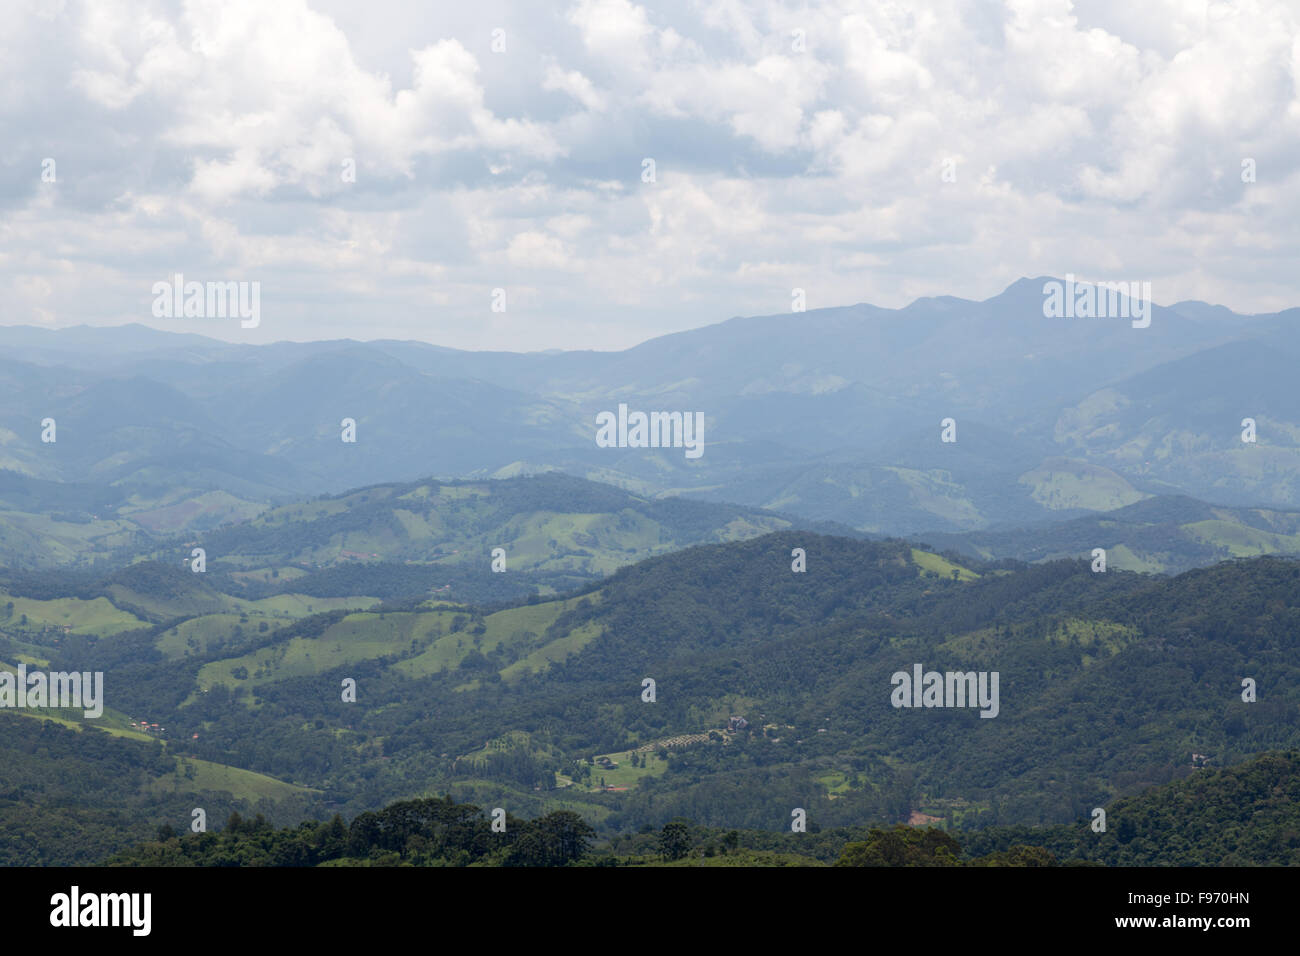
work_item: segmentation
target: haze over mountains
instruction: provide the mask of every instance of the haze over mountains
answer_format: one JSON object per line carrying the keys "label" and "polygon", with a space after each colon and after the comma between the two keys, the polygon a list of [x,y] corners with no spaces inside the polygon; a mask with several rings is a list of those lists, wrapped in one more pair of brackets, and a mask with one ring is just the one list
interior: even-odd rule
{"label": "haze over mountains", "polygon": [[[1126,318],[1044,318],[1042,278],[1019,280],[988,301],[928,297],[896,311],[863,305],[739,319],[655,339],[623,352],[463,352],[421,343],[330,341],[240,347],[200,336],[205,320],[178,320],[176,334],[143,328],[0,329],[0,468],[10,471],[0,492],[11,511],[45,482],[60,482],[73,510],[149,521],[159,509],[181,509],[199,528],[248,517],[270,502],[425,476],[488,477],[558,469],[649,495],[682,494],[771,509],[882,534],[948,533],[1071,518],[1130,505],[1153,495],[1182,494],[1231,507],[1300,508],[1300,408],[1293,383],[1300,352],[1300,310],[1250,317],[1195,301],[1154,307],[1149,328],[1133,328]],[[597,448],[594,417],[620,403],[633,410],[704,412],[704,454],[688,460],[681,449]],[[940,442],[940,421],[951,416],[957,422],[957,442]],[[41,420],[57,420],[57,443],[40,442]],[[357,443],[339,440],[343,418],[357,420]],[[1241,421],[1257,422],[1258,442],[1243,443]]]}
{"label": "haze over mountains", "polygon": [[[1037,278],[982,303],[935,297],[896,311],[864,306],[741,319],[653,340],[624,352],[465,353],[420,343],[335,341],[246,346],[144,328],[0,329],[0,665],[102,671],[113,678],[100,735],[65,711],[3,716],[0,751],[18,782],[0,793],[0,820],[36,819],[43,863],[102,858],[198,805],[291,819],[363,811],[434,788],[522,813],[574,808],[612,833],[662,826],[677,815],[711,826],[780,830],[796,805],[829,826],[931,819],[956,827],[1073,825],[1095,805],[1201,769],[1296,745],[1296,561],[1260,555],[1300,555],[1300,417],[1286,371],[1300,354],[1296,314],[1244,317],[1199,302],[1154,309],[1148,329],[1121,319],[1048,319]],[[917,717],[890,705],[892,675],[915,665],[1002,675],[996,721],[967,710]],[[598,447],[595,416],[618,408],[705,414],[704,450]],[[100,789],[79,795],[53,782],[41,752],[55,755],[59,779],[94,775]],[[1110,551],[1108,574],[1081,562],[1095,546]],[[649,673],[662,695],[649,710],[638,688]],[[206,549],[205,574],[185,569],[193,545]],[[1240,696],[1243,675],[1264,689],[1257,704]],[[1242,419],[1255,419],[1259,441],[1242,442]],[[956,442],[940,440],[946,418],[956,420]],[[356,443],[342,440],[344,419],[356,420]]]}

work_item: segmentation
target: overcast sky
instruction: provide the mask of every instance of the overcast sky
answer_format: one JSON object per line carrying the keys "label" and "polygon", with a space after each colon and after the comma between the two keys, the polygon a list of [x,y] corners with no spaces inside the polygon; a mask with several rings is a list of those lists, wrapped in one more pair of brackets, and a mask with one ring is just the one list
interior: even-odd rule
{"label": "overcast sky", "polygon": [[[642,5],[628,0],[558,0],[554,3],[225,0],[149,2],[10,0],[0,24],[0,323],[50,326],[136,322],[234,340],[407,337],[463,348],[615,348],[739,315],[789,312],[793,287],[805,288],[808,308],[865,302],[897,307],[926,294],[988,298],[1024,274],[1150,281],[1157,303],[1197,298],[1252,312],[1300,305],[1300,5],[1292,0],[963,0],[787,3],[720,0]],[[179,271],[190,281],[260,281],[261,326],[214,318],[154,319],[151,286]],[[506,289],[506,312],[491,311],[493,288]],[[1243,182],[1244,159],[1254,160],[1255,182]]]}

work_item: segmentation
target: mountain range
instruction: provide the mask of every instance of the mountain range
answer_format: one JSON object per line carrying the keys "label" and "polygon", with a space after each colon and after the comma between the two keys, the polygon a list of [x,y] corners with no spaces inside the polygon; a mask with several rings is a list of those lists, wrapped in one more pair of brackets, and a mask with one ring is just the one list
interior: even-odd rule
{"label": "mountain range", "polygon": [[[76,509],[160,529],[206,528],[251,517],[270,504],[392,481],[505,476],[560,470],[648,496],[680,495],[764,508],[880,534],[949,533],[1016,527],[1110,511],[1157,496],[1184,495],[1232,508],[1300,508],[1300,414],[1291,382],[1300,353],[1299,310],[1250,317],[1195,301],[1153,307],[1149,328],[1116,318],[1048,318],[1043,313],[1045,277],[1019,280],[991,299],[924,298],[898,310],[862,305],[728,321],[654,339],[622,352],[464,352],[416,342],[349,340],[238,346],[201,337],[201,321],[169,333],[140,327],[64,329],[0,328],[0,470],[5,509],[23,511],[11,499],[59,482]],[[680,448],[601,448],[595,443],[596,415],[623,404],[633,411],[702,412],[704,454],[689,459]],[[57,423],[56,442],[41,442],[44,419]],[[356,442],[343,442],[344,418],[355,421]],[[943,420],[953,419],[956,441],[941,440]],[[1242,441],[1247,417],[1255,422],[1256,442]]]}

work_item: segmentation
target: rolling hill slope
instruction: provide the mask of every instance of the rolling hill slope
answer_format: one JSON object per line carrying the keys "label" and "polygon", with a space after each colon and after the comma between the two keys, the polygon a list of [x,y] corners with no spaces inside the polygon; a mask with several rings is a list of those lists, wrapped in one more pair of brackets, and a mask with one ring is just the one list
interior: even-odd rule
{"label": "rolling hill slope", "polygon": [[[527,815],[563,806],[577,809],[609,829],[634,829],[683,815],[705,825],[781,829],[797,805],[828,826],[898,821],[920,812],[964,827],[1068,822],[1097,805],[1179,777],[1194,751],[1222,766],[1300,741],[1300,670],[1294,662],[1293,636],[1300,621],[1300,563],[1274,558],[1240,560],[1166,579],[1111,570],[1097,575],[1082,560],[995,566],[956,563],[909,545],[782,531],[742,541],[700,546],[640,561],[567,596],[485,608],[430,598],[421,602],[302,610],[297,617],[256,616],[251,601],[217,614],[186,588],[170,595],[159,580],[153,618],[178,609],[193,616],[116,634],[26,635],[25,654],[37,649],[53,668],[103,670],[117,712],[148,714],[166,728],[169,752],[313,788],[329,806],[354,812],[435,788]],[[923,670],[1000,674],[998,701],[952,708],[892,707],[893,676]],[[1243,679],[1256,681],[1258,701],[1242,700]],[[241,610],[249,622],[236,635],[229,616]],[[792,571],[795,549],[804,549],[806,572]],[[141,582],[120,582],[139,596]]]}
{"label": "rolling hill slope", "polygon": [[959,534],[928,533],[918,537],[935,547],[986,560],[1006,558],[1029,561],[1090,557],[1093,548],[1106,548],[1108,566],[1124,570],[1176,573],[1234,558],[1273,554],[1300,555],[1300,512],[1271,509],[1248,509],[1217,506],[1183,496],[1159,496],[1097,515],[1077,518],[1071,521],[1003,531],[984,531]]}

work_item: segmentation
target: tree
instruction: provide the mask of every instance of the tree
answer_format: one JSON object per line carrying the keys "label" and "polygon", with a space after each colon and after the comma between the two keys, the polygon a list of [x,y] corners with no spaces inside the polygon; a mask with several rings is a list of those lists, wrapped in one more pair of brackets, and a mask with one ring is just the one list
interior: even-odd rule
{"label": "tree", "polygon": [[595,831],[578,813],[566,810],[553,812],[523,824],[523,831],[515,844],[506,865],[527,866],[564,866],[583,857],[587,852]]}
{"label": "tree", "polygon": [[336,813],[324,829],[319,843],[320,857],[327,860],[341,857],[347,848],[349,831],[340,814]]}
{"label": "tree", "polygon": [[689,853],[691,846],[689,827],[684,821],[674,820],[665,824],[660,834],[659,841],[660,852],[664,859],[669,861],[681,859]]}
{"label": "tree", "polygon": [[835,866],[957,866],[961,850],[957,841],[943,830],[932,828],[921,829],[904,826],[897,826],[890,830],[871,829],[867,841],[847,843]]}

